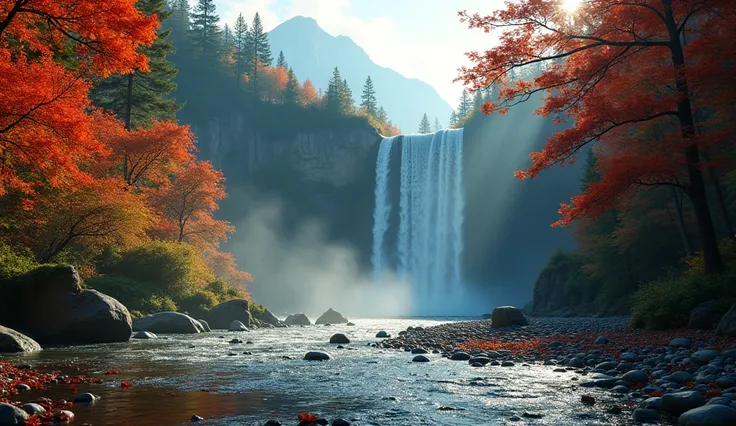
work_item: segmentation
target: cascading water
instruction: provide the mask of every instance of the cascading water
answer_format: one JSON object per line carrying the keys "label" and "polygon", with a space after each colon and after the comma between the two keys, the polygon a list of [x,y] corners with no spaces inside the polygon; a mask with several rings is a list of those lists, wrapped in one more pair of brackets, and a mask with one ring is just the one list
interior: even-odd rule
{"label": "cascading water", "polygon": [[[447,302],[457,296],[461,283],[461,255],[463,248],[463,219],[464,199],[462,178],[463,174],[463,129],[444,130],[431,134],[385,138],[381,141],[376,166],[376,178],[372,260],[375,280],[380,282],[380,277],[389,270],[395,270],[401,277],[410,281],[413,288],[415,314],[435,314],[447,309]],[[391,152],[396,144],[400,150],[398,213],[398,233],[395,251],[396,255],[392,265],[387,253],[386,234],[391,228],[392,208],[390,191],[392,181],[390,161],[392,157]]]}

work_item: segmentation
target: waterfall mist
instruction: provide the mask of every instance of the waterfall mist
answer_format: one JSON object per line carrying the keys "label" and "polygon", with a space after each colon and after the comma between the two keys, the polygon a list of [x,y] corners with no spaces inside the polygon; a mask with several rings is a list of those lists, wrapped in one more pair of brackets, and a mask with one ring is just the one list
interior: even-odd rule
{"label": "waterfall mist", "polygon": [[269,197],[250,189],[230,194],[230,198],[243,199],[244,218],[236,223],[237,232],[227,246],[241,261],[240,266],[253,274],[255,282],[248,287],[256,302],[263,304],[279,316],[288,313],[305,313],[313,320],[329,308],[334,308],[349,317],[393,317],[405,315],[412,310],[411,288],[392,274],[384,274],[381,288],[375,286],[369,274],[360,268],[358,253],[348,245],[328,240],[324,226],[318,220],[306,218],[290,230],[284,228],[283,204],[278,198]]}

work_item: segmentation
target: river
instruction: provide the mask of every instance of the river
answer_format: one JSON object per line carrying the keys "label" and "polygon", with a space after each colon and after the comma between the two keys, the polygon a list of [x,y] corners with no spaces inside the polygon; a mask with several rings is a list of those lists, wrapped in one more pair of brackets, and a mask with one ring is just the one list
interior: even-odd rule
{"label": "river", "polygon": [[[21,400],[30,401],[41,395],[72,400],[75,392],[89,391],[103,398],[92,406],[74,406],[75,424],[158,426],[187,424],[193,414],[204,417],[206,425],[262,425],[267,419],[278,419],[285,425],[297,424],[297,413],[314,413],[330,419],[341,417],[356,425],[484,425],[523,424],[548,425],[609,424],[591,409],[580,407],[578,395],[570,390],[573,385],[569,375],[561,375],[542,365],[471,368],[468,363],[444,359],[438,354],[429,354],[430,363],[411,363],[411,353],[369,347],[370,343],[380,341],[374,337],[380,329],[394,335],[410,326],[426,327],[459,319],[353,319],[354,327],[342,325],[294,327],[281,329],[256,329],[245,333],[217,331],[195,335],[166,335],[154,340],[132,340],[127,343],[51,348],[22,358],[40,369],[66,365],[65,369],[104,378],[104,384],[80,385],[75,391],[61,386],[37,393],[30,391],[21,395]],[[334,358],[326,362],[308,362],[301,359],[308,350],[326,350]],[[331,334],[346,333],[352,341],[342,349],[328,343]],[[542,419],[523,418],[525,412],[545,415]],[[231,338],[237,338],[253,344],[229,344]],[[120,384],[124,380],[132,382],[132,387],[122,390]],[[103,375],[109,369],[119,370],[118,375]],[[522,422],[508,421],[514,416],[521,416]],[[578,406],[574,415],[570,406]]]}

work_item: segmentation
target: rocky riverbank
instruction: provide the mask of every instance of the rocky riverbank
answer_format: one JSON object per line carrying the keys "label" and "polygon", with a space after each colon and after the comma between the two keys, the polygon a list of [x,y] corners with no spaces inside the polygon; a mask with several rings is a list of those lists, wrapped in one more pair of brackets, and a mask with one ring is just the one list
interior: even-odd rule
{"label": "rocky riverbank", "polygon": [[468,368],[510,368],[542,363],[560,374],[560,380],[576,382],[575,391],[580,393],[580,405],[596,405],[596,398],[588,394],[591,388],[606,389],[609,393],[600,408],[609,414],[620,415],[622,424],[645,423],[679,424],[689,426],[723,426],[736,425],[736,339],[717,336],[712,332],[687,330],[657,332],[629,329],[625,317],[609,318],[530,318],[529,325],[494,328],[491,320],[451,323],[428,328],[414,328],[400,332],[398,337],[385,340],[376,346],[409,351],[417,355],[415,362],[428,362],[423,354],[429,352],[438,353],[451,360],[468,362]]}

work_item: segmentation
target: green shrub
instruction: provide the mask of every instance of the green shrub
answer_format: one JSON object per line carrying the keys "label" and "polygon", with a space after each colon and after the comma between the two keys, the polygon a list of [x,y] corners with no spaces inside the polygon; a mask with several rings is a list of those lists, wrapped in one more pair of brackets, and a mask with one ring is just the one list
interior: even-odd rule
{"label": "green shrub", "polygon": [[31,252],[27,250],[19,249],[10,246],[3,242],[0,242],[0,282],[21,275],[30,271],[39,266]]}
{"label": "green shrub", "polygon": [[155,287],[147,283],[142,283],[125,276],[113,274],[101,276],[96,276],[87,280],[87,285],[92,288],[110,296],[116,299],[131,311],[139,311],[143,313],[151,313],[165,311],[177,311],[177,304],[169,296],[162,296],[150,291]]}
{"label": "green shrub", "polygon": [[168,296],[163,296],[154,294],[148,298],[143,300],[141,305],[142,311],[156,313],[154,312],[177,311],[177,304]]}
{"label": "green shrub", "polygon": [[265,306],[261,304],[251,303],[249,305],[249,310],[253,316],[257,316],[261,315],[265,313]]}
{"label": "green shrub", "polygon": [[198,291],[207,283],[214,280],[214,276],[201,259],[196,249],[188,244],[164,241],[151,241],[121,252],[118,260],[105,268],[112,274],[127,277],[139,283],[145,283],[149,286],[148,293],[165,295],[173,300],[179,300]]}
{"label": "green shrub", "polygon": [[200,318],[204,316],[203,314],[208,310],[219,303],[220,301],[216,294],[209,291],[203,290],[204,291],[199,291],[182,299],[178,304],[180,310],[187,313],[191,316]]}
{"label": "green shrub", "polygon": [[736,273],[730,272],[718,275],[687,275],[662,279],[642,286],[632,297],[632,326],[639,328],[657,329],[680,328],[686,326],[692,309],[702,303],[714,299],[718,301],[720,310],[725,311],[736,297],[736,287],[733,283],[736,279]]}

